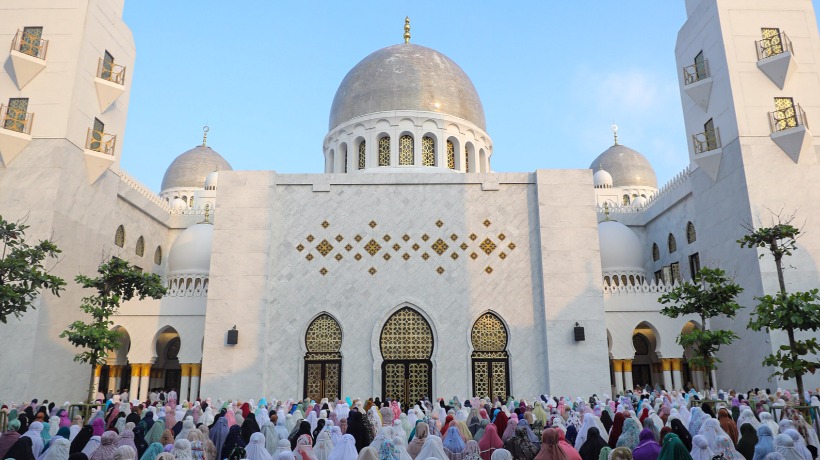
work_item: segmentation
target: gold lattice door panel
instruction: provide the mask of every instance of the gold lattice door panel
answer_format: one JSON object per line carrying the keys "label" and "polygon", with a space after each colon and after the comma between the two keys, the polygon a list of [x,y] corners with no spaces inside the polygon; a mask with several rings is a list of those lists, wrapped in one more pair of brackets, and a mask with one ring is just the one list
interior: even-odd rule
{"label": "gold lattice door panel", "polygon": [[507,365],[506,361],[493,361],[491,364],[491,391],[494,396],[500,396],[504,399],[509,394],[507,386],[508,378]]}
{"label": "gold lattice door panel", "polygon": [[341,370],[341,363],[326,363],[325,366],[324,392],[323,397],[331,401],[339,400],[340,396]]}
{"label": "gold lattice door panel", "polygon": [[305,397],[311,399],[318,401],[325,397],[331,400],[337,400],[341,392],[341,361],[336,361],[314,362],[306,361],[305,366],[305,382],[304,389]]}
{"label": "gold lattice door panel", "polygon": [[388,398],[399,399],[405,402],[406,380],[405,376],[406,370],[405,363],[387,363],[384,365],[383,386],[383,395],[385,399]]}
{"label": "gold lattice door panel", "polygon": [[408,388],[408,394],[404,401],[417,401],[425,396],[431,397],[430,392],[432,378],[431,373],[431,367],[429,363],[409,363]]}
{"label": "gold lattice door panel", "polygon": [[305,397],[314,400],[319,401],[321,400],[322,386],[321,371],[322,363],[308,363],[306,366],[305,391]]}
{"label": "gold lattice door panel", "polygon": [[385,324],[381,332],[380,345],[382,357],[387,360],[425,360],[430,359],[433,349],[433,340],[431,328],[425,319],[416,311],[410,308],[402,308],[391,316]]}
{"label": "gold lattice door panel", "polygon": [[490,393],[489,382],[490,382],[489,375],[489,362],[483,361],[473,361],[473,395],[480,397],[488,397]]}
{"label": "gold lattice door panel", "polygon": [[481,360],[473,359],[473,388],[475,396],[484,397],[500,397],[504,400],[509,393],[509,385],[508,360]]}

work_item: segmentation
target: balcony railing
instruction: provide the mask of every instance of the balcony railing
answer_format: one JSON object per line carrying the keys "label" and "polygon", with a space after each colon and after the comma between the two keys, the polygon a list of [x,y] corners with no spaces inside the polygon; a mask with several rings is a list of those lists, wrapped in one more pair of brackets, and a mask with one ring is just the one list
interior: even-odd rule
{"label": "balcony railing", "polygon": [[48,40],[44,39],[39,36],[34,34],[26,33],[22,30],[18,30],[14,37],[11,47],[12,50],[40,59],[45,60],[46,58],[48,47]]}
{"label": "balcony railing", "polygon": [[30,135],[34,117],[34,114],[0,104],[0,120],[3,128],[20,133]]}
{"label": "balcony railing", "polygon": [[694,64],[690,66],[683,68],[684,85],[689,85],[697,82],[707,78],[711,75],[709,70],[708,61],[704,59],[703,62]]}
{"label": "balcony railing", "polygon": [[756,45],[758,61],[781,54],[787,51],[793,52],[792,44],[784,32],[780,32],[780,33],[768,38],[763,39],[755,42]]}
{"label": "balcony railing", "polygon": [[93,130],[95,129],[89,127],[87,135],[86,149],[110,155],[114,155],[116,144],[116,135]]}
{"label": "balcony railing", "polygon": [[692,135],[695,154],[699,154],[718,149],[722,147],[719,131],[719,127],[712,130]]}
{"label": "balcony railing", "polygon": [[118,84],[125,85],[126,67],[119,65],[104,60],[104,58],[99,58],[98,67],[96,77]]}
{"label": "balcony railing", "polygon": [[804,111],[798,103],[796,105],[772,112],[769,112],[769,117],[771,132],[776,133],[800,126],[806,126],[808,129],[808,122]]}

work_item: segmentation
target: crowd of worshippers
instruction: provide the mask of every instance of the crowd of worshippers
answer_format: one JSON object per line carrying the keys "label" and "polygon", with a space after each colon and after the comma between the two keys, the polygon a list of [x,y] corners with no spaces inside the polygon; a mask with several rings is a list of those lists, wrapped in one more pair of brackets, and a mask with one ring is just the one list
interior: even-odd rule
{"label": "crowd of worshippers", "polygon": [[806,417],[796,397],[787,392],[735,394],[700,394],[692,392],[629,392],[612,400],[606,395],[585,399],[543,395],[535,400],[441,399],[431,403],[427,398],[406,409],[397,401],[373,399],[260,401],[214,401],[210,399],[162,403],[123,401],[116,394],[84,420],[79,414],[69,418],[70,403],[59,406],[49,402],[1,405],[6,425],[0,435],[0,459],[31,460],[214,460],[226,459],[275,460],[409,460],[507,460],[814,460],[818,453],[818,395],[810,395],[812,407]]}

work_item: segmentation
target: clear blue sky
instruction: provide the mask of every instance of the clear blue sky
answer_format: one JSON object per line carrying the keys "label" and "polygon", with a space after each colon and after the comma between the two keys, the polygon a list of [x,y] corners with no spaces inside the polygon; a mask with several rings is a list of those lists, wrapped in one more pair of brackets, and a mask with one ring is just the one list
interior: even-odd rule
{"label": "clear blue sky", "polygon": [[522,172],[545,168],[585,168],[612,143],[611,123],[620,125],[620,142],[643,153],[652,162],[661,185],[688,164],[687,137],[683,127],[674,50],[676,33],[685,20],[684,0],[596,0],[561,2],[542,0],[523,2],[473,1],[298,1],[126,0],[124,19],[132,29],[137,48],[127,130],[124,139],[122,166],[157,192],[165,169],[176,156],[202,142],[202,125],[211,126],[207,144],[224,156],[236,170],[275,170],[282,173],[318,173],[323,171],[322,141],[326,133],[330,106],[339,82],[357,62],[377,49],[402,42],[404,16],[411,16],[412,42],[436,49],[457,62],[471,78],[481,98],[494,148],[491,167],[498,172]]}

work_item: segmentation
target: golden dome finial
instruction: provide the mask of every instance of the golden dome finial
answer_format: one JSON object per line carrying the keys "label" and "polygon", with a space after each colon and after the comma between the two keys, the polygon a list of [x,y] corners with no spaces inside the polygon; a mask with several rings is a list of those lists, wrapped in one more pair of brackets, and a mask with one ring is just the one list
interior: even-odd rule
{"label": "golden dome finial", "polygon": [[614,123],[611,127],[614,137],[614,145],[619,145],[618,142],[618,126],[615,124]]}
{"label": "golden dome finial", "polygon": [[207,136],[207,135],[209,131],[209,127],[207,125],[203,127],[203,139],[202,146],[204,147],[206,146]]}
{"label": "golden dome finial", "polygon": [[201,223],[210,223],[209,219],[210,209],[209,203],[206,203],[204,210],[204,221]]}
{"label": "golden dome finial", "polygon": [[405,43],[409,43],[411,37],[410,32],[410,20],[408,15],[405,19],[404,32],[404,39]]}

